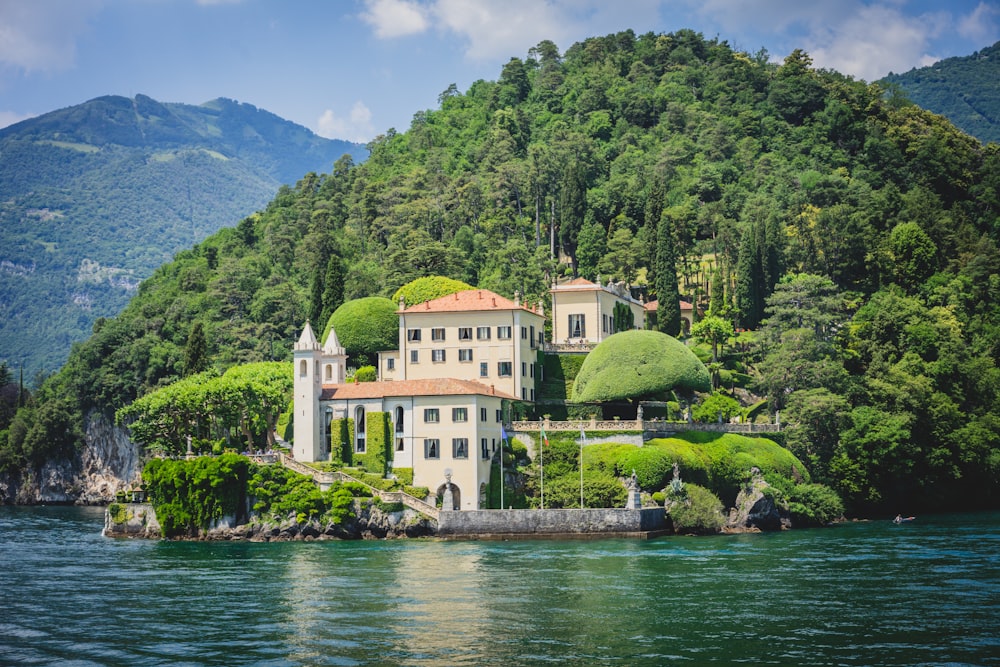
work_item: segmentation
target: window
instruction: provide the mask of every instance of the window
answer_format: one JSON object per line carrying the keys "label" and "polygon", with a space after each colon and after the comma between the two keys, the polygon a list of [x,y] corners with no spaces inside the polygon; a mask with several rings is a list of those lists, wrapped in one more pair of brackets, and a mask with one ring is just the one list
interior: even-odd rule
{"label": "window", "polygon": [[527,389],[523,387],[521,389],[521,396],[522,400],[527,400]]}
{"label": "window", "polygon": [[501,340],[509,340],[512,336],[512,328],[509,326],[497,326],[497,338]]}
{"label": "window", "polygon": [[480,365],[480,377],[488,377],[488,363],[486,362],[481,362]]}
{"label": "window", "polygon": [[435,349],[431,351],[432,357],[432,362],[445,362],[445,349]]}
{"label": "window", "polygon": [[487,413],[487,408],[483,407],[481,408],[480,409],[480,421],[485,422],[486,422],[488,418]]}
{"label": "window", "polygon": [[522,326],[523,327],[520,327],[521,334],[521,338],[522,340],[526,340],[528,336],[528,332],[527,328]]}
{"label": "window", "polygon": [[543,331],[539,331],[537,335],[538,339],[538,345],[543,347],[544,343],[544,333]]}
{"label": "window", "polygon": [[486,326],[477,327],[477,339],[482,340],[490,340],[490,327]]}
{"label": "window", "polygon": [[417,350],[411,350],[410,353],[410,362],[415,364],[419,362],[419,351]]}
{"label": "window", "polygon": [[355,429],[356,433],[355,444],[355,452],[360,453],[364,453],[366,450],[366,445],[365,436],[366,432],[365,423],[365,410],[363,406],[358,406],[355,411]]}
{"label": "window", "polygon": [[438,439],[424,439],[424,455],[426,459],[438,459],[440,455],[440,444]]}
{"label": "window", "polygon": [[535,376],[534,371],[535,364],[531,364],[529,367],[529,375],[532,379]]}
{"label": "window", "polygon": [[472,340],[472,327],[460,327],[458,330],[458,334],[459,340]]}
{"label": "window", "polygon": [[424,410],[424,423],[438,423],[440,420],[439,409],[435,408],[428,408]]}
{"label": "window", "polygon": [[468,418],[467,415],[467,408],[463,407],[457,407],[452,409],[452,422],[466,422]]}
{"label": "window", "polygon": [[404,451],[404,439],[402,438],[397,438],[396,451],[400,452]]}
{"label": "window", "polygon": [[535,400],[535,391],[536,390],[532,389],[530,391],[530,399],[533,403]]}
{"label": "window", "polygon": [[526,378],[527,374],[527,363],[522,361],[521,364],[521,376]]}
{"label": "window", "polygon": [[306,360],[301,360],[299,368],[299,372],[300,376],[305,377],[308,371],[308,365]]}
{"label": "window", "polygon": [[499,423],[501,422],[502,414],[500,409],[496,410],[496,422]]}
{"label": "window", "polygon": [[407,329],[407,340],[411,342],[417,342],[421,341],[421,329]]}
{"label": "window", "polygon": [[484,460],[489,460],[490,456],[488,438],[481,438],[481,458]]}
{"label": "window", "polygon": [[395,359],[391,357],[387,359],[387,370],[391,371],[394,370],[395,366]]}
{"label": "window", "polygon": [[502,361],[498,363],[498,377],[512,377],[512,362],[508,361]]}
{"label": "window", "polygon": [[608,317],[606,314],[602,314],[602,332],[607,333],[608,331]]}
{"label": "window", "polygon": [[445,328],[431,328],[431,341],[445,341]]}
{"label": "window", "polygon": [[452,454],[454,459],[464,459],[468,458],[468,438],[452,438],[453,453]]}
{"label": "window", "polygon": [[473,359],[473,353],[472,349],[459,349],[459,362],[471,362]]}
{"label": "window", "polygon": [[395,415],[395,432],[400,433],[404,432],[404,410],[402,406],[397,406],[394,411]]}
{"label": "window", "polygon": [[585,321],[585,316],[582,314],[572,314],[568,316],[569,330],[569,336],[573,338],[582,338],[586,336]]}
{"label": "window", "polygon": [[535,328],[534,326],[530,326],[530,335],[529,339],[531,346],[531,347],[535,347],[535,342],[536,338],[535,333]]}

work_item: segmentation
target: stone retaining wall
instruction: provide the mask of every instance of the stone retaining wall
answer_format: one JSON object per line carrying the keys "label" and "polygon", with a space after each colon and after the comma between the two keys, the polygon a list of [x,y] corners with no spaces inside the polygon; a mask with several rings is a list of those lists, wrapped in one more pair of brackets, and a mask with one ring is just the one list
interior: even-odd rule
{"label": "stone retaining wall", "polygon": [[566,537],[570,536],[587,537],[650,537],[668,530],[665,514],[662,508],[636,510],[616,509],[493,510],[439,512],[437,536],[448,538],[491,538]]}

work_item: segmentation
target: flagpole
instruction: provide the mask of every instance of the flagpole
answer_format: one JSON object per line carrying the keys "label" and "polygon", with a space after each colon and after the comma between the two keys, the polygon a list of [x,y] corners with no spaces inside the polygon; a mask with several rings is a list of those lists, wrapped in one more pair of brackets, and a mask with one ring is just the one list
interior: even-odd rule
{"label": "flagpole", "polygon": [[540,461],[540,509],[544,509],[544,440],[545,442],[544,427],[540,421],[539,457]]}
{"label": "flagpole", "polygon": [[583,464],[583,451],[585,439],[585,433],[581,428],[580,436],[581,434],[580,447],[580,460],[579,464],[580,470],[580,506],[582,510],[584,507]]}
{"label": "flagpole", "polygon": [[503,424],[501,427],[501,438],[500,461],[499,460],[500,468],[500,509],[503,510],[504,501],[504,497],[503,493],[504,487],[503,451],[506,434]]}

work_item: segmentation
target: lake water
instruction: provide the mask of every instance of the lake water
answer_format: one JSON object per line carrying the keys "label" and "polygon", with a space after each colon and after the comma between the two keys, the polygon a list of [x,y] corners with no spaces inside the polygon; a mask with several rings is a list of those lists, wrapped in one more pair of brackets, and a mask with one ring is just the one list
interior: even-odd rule
{"label": "lake water", "polygon": [[579,541],[446,542],[428,540],[291,543],[194,543],[101,538],[102,508],[0,508],[0,665],[636,665],[699,664],[804,665],[1000,665],[1000,513],[928,516],[898,527],[885,520],[766,535]]}

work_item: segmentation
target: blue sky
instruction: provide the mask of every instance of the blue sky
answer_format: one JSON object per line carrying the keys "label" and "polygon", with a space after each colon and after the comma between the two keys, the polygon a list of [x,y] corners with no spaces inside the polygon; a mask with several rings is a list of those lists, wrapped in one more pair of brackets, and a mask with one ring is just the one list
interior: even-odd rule
{"label": "blue sky", "polygon": [[477,79],[496,80],[504,63],[514,56],[523,58],[537,42],[550,38],[563,51],[577,41],[626,29],[664,33],[689,28],[751,53],[764,47],[778,61],[797,47],[809,52],[818,67],[830,68],[869,81],[953,56],[970,54],[1000,40],[1000,0],[285,0],[0,0],[0,126],[107,94],[151,96],[159,101],[198,104],[222,96],[261,107],[331,138],[366,141],[389,128],[406,130],[415,111],[437,107],[437,95],[454,82],[462,92]]}

